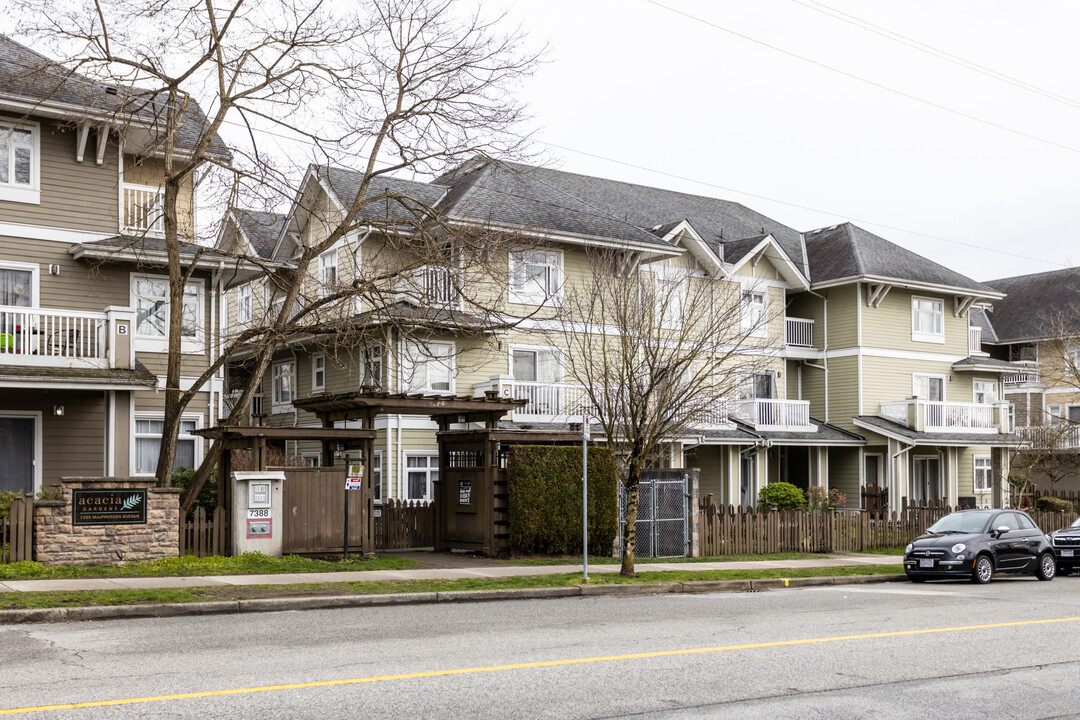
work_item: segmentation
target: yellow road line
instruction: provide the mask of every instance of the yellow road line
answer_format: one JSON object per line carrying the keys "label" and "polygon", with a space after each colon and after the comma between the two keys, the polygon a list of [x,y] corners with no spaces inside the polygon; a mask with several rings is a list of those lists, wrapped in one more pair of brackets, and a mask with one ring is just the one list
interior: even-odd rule
{"label": "yellow road line", "polygon": [[911,630],[744,644],[735,645],[545,661],[365,677],[206,691],[154,696],[5,709],[0,709],[0,715],[9,715],[48,711],[126,705],[231,695],[350,685],[388,681],[496,672],[513,670],[577,665],[581,664],[692,655],[870,639],[924,635],[1080,621],[1078,617],[1032,620],[927,629]]}

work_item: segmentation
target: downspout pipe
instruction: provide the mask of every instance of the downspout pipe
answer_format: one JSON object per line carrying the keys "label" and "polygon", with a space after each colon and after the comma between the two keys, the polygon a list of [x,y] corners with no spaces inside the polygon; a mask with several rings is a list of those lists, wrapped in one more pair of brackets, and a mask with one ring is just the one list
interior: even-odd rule
{"label": "downspout pipe", "polygon": [[[828,361],[828,297],[812,290],[808,289],[810,294],[822,299],[823,303],[823,321],[824,326],[823,337],[823,363],[822,368],[825,374],[824,381],[824,406],[825,414],[824,421],[827,425],[830,421],[829,404],[829,384]],[[810,367],[816,367],[811,364]]]}

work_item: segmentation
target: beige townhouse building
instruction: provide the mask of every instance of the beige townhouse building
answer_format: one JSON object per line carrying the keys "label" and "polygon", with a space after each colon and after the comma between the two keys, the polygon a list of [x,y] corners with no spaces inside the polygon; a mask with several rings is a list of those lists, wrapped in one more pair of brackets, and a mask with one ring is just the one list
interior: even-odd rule
{"label": "beige townhouse building", "polygon": [[[168,325],[168,291],[161,208],[163,166],[156,145],[152,103],[135,112],[124,112],[125,90],[70,73],[29,49],[0,34],[0,491],[35,492],[65,476],[154,475],[158,457],[164,405],[163,393]],[[221,257],[185,242],[181,255],[195,268],[186,287],[183,314],[183,382],[189,383],[206,369],[215,347],[221,296]],[[191,467],[202,461],[204,441],[190,431],[216,423],[220,415],[221,380],[204,385],[182,419],[176,464]],[[182,237],[194,240],[196,194],[189,183],[180,199]],[[195,107],[183,119],[195,127],[205,118]],[[182,128],[179,153],[194,136]],[[217,159],[226,163],[230,155],[222,148]]]}

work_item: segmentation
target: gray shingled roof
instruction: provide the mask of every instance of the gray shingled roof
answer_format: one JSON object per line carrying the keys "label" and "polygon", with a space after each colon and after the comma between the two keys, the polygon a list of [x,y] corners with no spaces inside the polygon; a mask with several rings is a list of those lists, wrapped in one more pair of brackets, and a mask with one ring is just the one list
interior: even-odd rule
{"label": "gray shingled roof", "polygon": [[[422,219],[426,209],[434,207],[450,189],[439,184],[418,182],[386,176],[380,176],[371,179],[366,197],[377,197],[387,191],[406,196],[402,201],[392,200],[373,202],[363,209],[362,216],[373,221],[397,221],[414,224]],[[341,168],[321,166],[317,168],[320,178],[324,180],[344,207],[351,205],[360,189],[364,173]]]}
{"label": "gray shingled roof", "polygon": [[[136,263],[158,266],[163,264],[163,258],[167,251],[164,238],[151,237],[136,237],[119,235],[113,237],[76,244],[70,247],[68,252],[77,258],[85,256],[104,260],[129,261],[121,254],[127,252],[134,253]],[[199,252],[197,263],[215,267],[222,261],[231,266],[241,266],[250,269],[254,267],[249,262],[232,255],[220,252],[212,248],[180,241],[180,260],[192,261]]]}
{"label": "gray shingled roof", "polygon": [[[686,219],[710,246],[769,233],[773,235],[799,268],[804,266],[800,233],[738,203],[551,169],[512,163],[473,161],[438,179],[441,184],[454,185],[442,206],[449,217],[532,228],[554,233],[565,233],[626,241],[663,248],[670,247],[651,229],[675,222],[673,218]],[[739,259],[726,250],[722,256],[729,262]]]}
{"label": "gray shingled roof", "polygon": [[1017,372],[1015,364],[1008,361],[994,358],[979,356],[970,356],[952,364],[954,369],[960,371],[1013,372]]}
{"label": "gray shingled roof", "polygon": [[[86,111],[111,115],[120,111],[150,123],[162,115],[165,100],[138,88],[123,87],[97,81],[72,72],[52,60],[0,33],[0,97],[18,98],[34,103],[69,105]],[[192,150],[210,123],[198,104],[192,104],[182,113],[176,146],[183,150]],[[231,156],[224,142],[216,133],[210,150],[225,156]]]}
{"label": "gray shingled roof", "polygon": [[271,259],[277,241],[287,218],[286,214],[242,209],[236,209],[235,213],[240,226],[256,253],[264,259]]}
{"label": "gray shingled roof", "polygon": [[1080,310],[1080,266],[1058,270],[986,281],[988,285],[1007,295],[1004,299],[995,301],[991,321],[999,343],[1023,342],[1060,336],[1064,326],[1069,334],[1076,332]]}
{"label": "gray shingled roof", "polygon": [[738,426],[759,437],[770,440],[772,444],[782,445],[787,444],[797,445],[810,443],[822,446],[860,444],[865,442],[864,437],[812,418],[810,423],[817,427],[816,432],[755,430],[736,420]]}
{"label": "gray shingled roof", "polygon": [[842,224],[806,233],[805,240],[812,282],[816,284],[839,279],[868,276],[945,286],[971,291],[978,294],[997,293],[994,288],[974,280],[871,233],[850,223]]}
{"label": "gray shingled roof", "polygon": [[91,384],[118,384],[139,387],[156,387],[158,377],[152,373],[141,363],[136,361],[134,369],[99,368],[82,368],[36,367],[9,365],[0,365],[0,385],[5,380],[32,381],[47,383],[65,383],[85,381]]}

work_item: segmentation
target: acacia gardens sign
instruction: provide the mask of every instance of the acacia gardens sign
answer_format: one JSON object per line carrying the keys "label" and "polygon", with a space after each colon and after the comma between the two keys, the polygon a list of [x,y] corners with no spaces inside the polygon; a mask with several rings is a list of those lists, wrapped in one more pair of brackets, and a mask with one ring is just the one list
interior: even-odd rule
{"label": "acacia gardens sign", "polygon": [[146,489],[121,488],[117,489],[72,489],[72,522],[74,526],[97,525],[147,524],[147,493]]}

